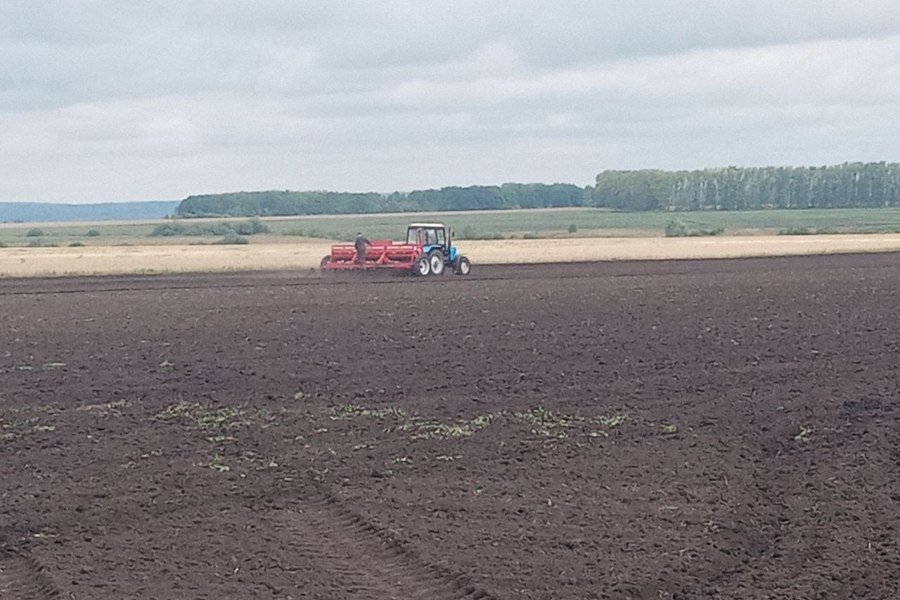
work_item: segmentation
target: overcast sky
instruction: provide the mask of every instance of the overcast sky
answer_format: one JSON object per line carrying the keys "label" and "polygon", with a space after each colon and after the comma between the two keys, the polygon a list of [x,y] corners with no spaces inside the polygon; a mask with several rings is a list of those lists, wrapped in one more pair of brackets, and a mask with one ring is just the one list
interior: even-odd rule
{"label": "overcast sky", "polygon": [[184,198],[192,194],[272,189],[388,192],[446,186],[524,182],[591,184],[603,169],[836,164],[847,161],[900,161],[900,10],[895,0],[842,2],[822,0],[582,0],[238,1],[0,0],[0,201],[95,202]]}

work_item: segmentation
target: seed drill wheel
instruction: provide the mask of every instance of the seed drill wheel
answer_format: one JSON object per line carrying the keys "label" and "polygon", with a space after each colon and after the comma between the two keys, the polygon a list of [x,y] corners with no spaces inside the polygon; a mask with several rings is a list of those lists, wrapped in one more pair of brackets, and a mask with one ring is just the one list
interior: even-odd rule
{"label": "seed drill wheel", "polygon": [[428,276],[431,272],[431,266],[430,262],[429,257],[424,255],[417,258],[415,262],[413,271],[415,275],[422,276]]}
{"label": "seed drill wheel", "polygon": [[445,261],[444,254],[438,250],[434,250],[429,256],[430,267],[432,275],[442,275],[445,267]]}
{"label": "seed drill wheel", "polygon": [[324,269],[326,264],[330,261],[330,255],[326,255],[321,259],[320,264],[320,269]]}
{"label": "seed drill wheel", "polygon": [[468,275],[471,270],[471,266],[470,262],[468,258],[464,256],[459,256],[455,261],[453,266],[454,268],[454,273],[458,275]]}

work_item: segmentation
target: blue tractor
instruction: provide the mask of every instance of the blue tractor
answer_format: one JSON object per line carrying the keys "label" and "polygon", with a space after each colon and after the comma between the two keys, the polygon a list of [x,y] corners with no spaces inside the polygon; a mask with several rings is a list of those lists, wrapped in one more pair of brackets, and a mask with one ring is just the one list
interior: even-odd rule
{"label": "blue tractor", "polygon": [[471,265],[469,260],[466,256],[459,254],[457,247],[452,244],[452,230],[442,224],[434,223],[413,223],[408,226],[406,243],[418,245],[422,250],[422,257],[416,261],[414,270],[416,274],[422,276],[443,274],[446,268],[450,267],[455,275],[468,275],[471,270]]}

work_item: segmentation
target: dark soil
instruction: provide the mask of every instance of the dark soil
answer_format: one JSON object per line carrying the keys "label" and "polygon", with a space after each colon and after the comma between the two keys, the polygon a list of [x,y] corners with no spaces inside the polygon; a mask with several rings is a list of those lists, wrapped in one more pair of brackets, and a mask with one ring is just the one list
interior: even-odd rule
{"label": "dark soil", "polygon": [[288,273],[0,280],[0,599],[27,599],[360,598],[885,599],[900,595],[900,255],[885,255],[480,268],[469,278],[416,279],[377,274],[331,278]]}

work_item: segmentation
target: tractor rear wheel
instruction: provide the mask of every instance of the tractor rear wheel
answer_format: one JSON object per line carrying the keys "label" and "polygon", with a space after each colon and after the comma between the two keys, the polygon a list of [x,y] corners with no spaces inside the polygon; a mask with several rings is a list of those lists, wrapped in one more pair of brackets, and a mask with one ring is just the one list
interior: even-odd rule
{"label": "tractor rear wheel", "polygon": [[445,261],[444,254],[439,250],[434,250],[429,256],[431,274],[439,276],[443,274],[445,266]]}
{"label": "tractor rear wheel", "polygon": [[429,275],[431,271],[431,266],[430,262],[429,257],[425,256],[421,256],[416,259],[414,266],[414,273],[419,276],[423,277]]}
{"label": "tractor rear wheel", "polygon": [[471,270],[471,266],[470,262],[468,258],[464,256],[459,256],[454,263],[454,273],[458,275],[468,275]]}

